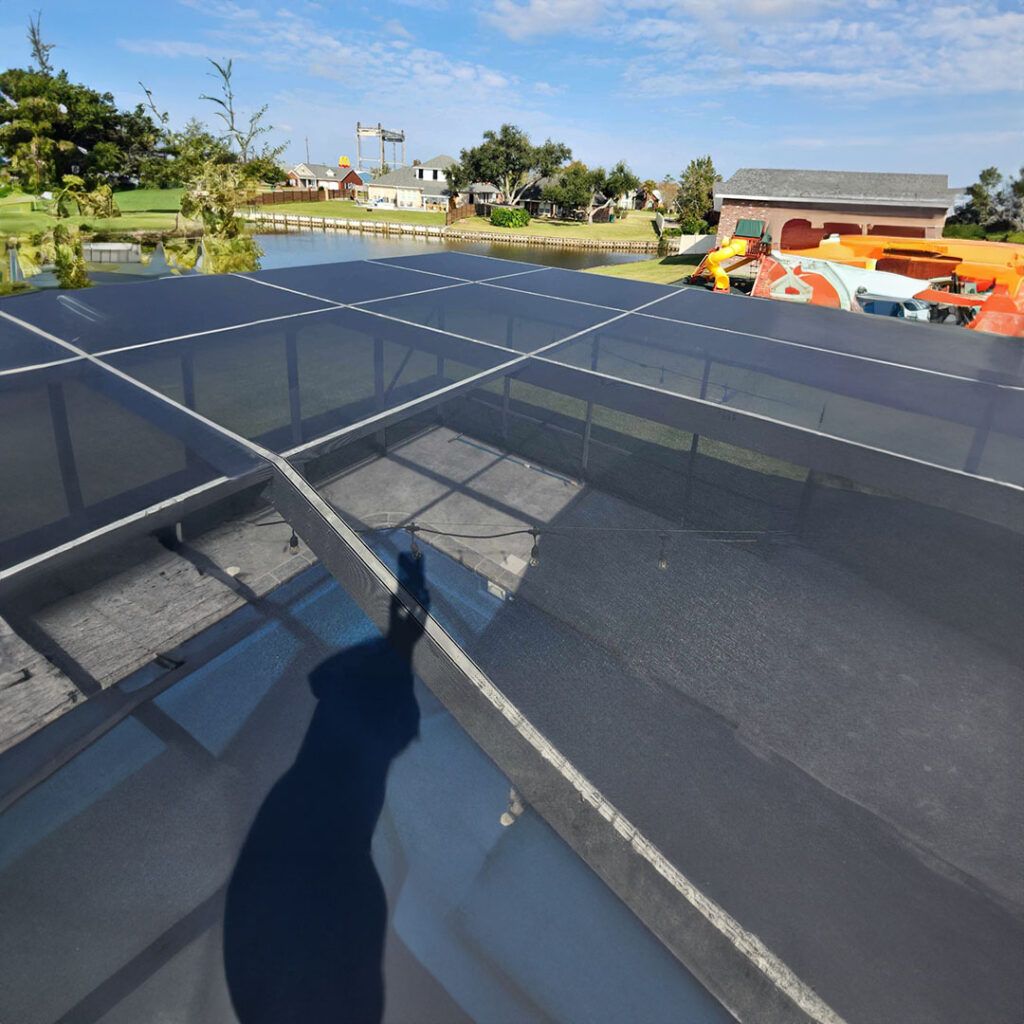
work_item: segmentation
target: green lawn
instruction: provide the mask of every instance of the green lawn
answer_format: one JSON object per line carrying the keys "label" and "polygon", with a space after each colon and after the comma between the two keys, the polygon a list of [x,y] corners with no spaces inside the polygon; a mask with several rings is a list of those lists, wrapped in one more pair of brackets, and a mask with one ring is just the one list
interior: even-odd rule
{"label": "green lawn", "polygon": [[252,208],[261,212],[297,214],[318,217],[353,219],[443,226],[445,221],[445,213],[419,210],[396,210],[378,209],[368,210],[349,200],[326,200],[318,202],[288,202]]}
{"label": "green lawn", "polygon": [[584,222],[547,219],[533,219],[527,226],[519,228],[505,228],[492,225],[489,220],[479,217],[473,217],[458,221],[455,227],[460,230],[506,233],[512,235],[534,235],[626,241],[655,241],[657,237],[653,227],[654,213],[650,211],[631,211],[625,219],[617,218],[613,223],[597,224],[588,224]]}
{"label": "green lawn", "polygon": [[699,259],[683,256],[669,256],[662,258],[588,268],[587,272],[632,280],[644,281],[659,284],[675,284],[692,273],[697,267]]}
{"label": "green lawn", "polygon": [[[143,231],[167,231],[175,229],[175,215],[171,213],[141,212],[128,214],[118,218],[104,218],[73,216],[64,219],[70,225],[88,226],[86,230],[120,232]],[[54,218],[42,212],[33,213],[27,208],[23,211],[18,207],[0,207],[0,235],[17,235],[30,234],[48,229],[56,223]]]}
{"label": "green lawn", "polygon": [[166,189],[137,189],[119,192],[115,193],[115,199],[122,213],[135,212],[165,212],[176,213],[180,206],[181,197],[184,190],[180,188],[168,188]]}
{"label": "green lawn", "polygon": [[[67,223],[80,226],[88,226],[87,230],[120,232],[173,230],[176,225],[176,213],[180,203],[182,189],[140,189],[116,193],[115,198],[123,215],[117,218],[105,218],[73,216],[64,219]],[[56,222],[54,218],[42,210],[33,211],[31,197],[16,195],[0,201],[0,234],[30,234],[51,228]]]}

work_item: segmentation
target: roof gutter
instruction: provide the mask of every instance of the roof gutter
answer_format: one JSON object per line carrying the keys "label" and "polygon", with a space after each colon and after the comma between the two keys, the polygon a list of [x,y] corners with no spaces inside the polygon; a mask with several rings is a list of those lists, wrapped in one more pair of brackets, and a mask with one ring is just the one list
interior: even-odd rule
{"label": "roof gutter", "polygon": [[837,205],[911,207],[925,207],[948,210],[952,208],[953,202],[952,198],[904,199],[840,196],[831,197],[815,196],[771,196],[730,193],[716,193],[714,197],[714,209],[719,210],[724,199],[775,204],[787,203],[799,205],[810,202]]}

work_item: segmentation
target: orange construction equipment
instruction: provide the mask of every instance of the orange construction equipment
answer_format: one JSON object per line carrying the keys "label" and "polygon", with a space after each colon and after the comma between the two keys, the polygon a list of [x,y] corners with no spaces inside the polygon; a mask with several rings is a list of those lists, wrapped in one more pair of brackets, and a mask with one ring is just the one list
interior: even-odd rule
{"label": "orange construction equipment", "polygon": [[976,281],[962,281],[956,272],[933,281],[799,254],[776,252],[760,258],[758,274],[751,292],[752,296],[877,314],[881,311],[908,319],[945,321],[952,314],[956,323],[969,329],[1024,338],[1024,291],[1014,300],[1003,283],[983,292],[976,290]]}
{"label": "orange construction equipment", "polygon": [[972,282],[979,292],[992,291],[1002,286],[1011,299],[1024,299],[1024,245],[952,238],[926,239],[865,235],[833,235],[823,239],[814,249],[786,250],[794,254],[872,270],[886,271],[926,281],[951,277],[954,273],[961,282]]}
{"label": "orange construction equipment", "polygon": [[[771,238],[763,221],[751,219],[741,219],[737,224],[734,234],[723,241],[721,245],[707,253],[689,279],[689,283],[694,283],[705,277],[713,279],[713,292],[728,292],[730,288],[729,272],[762,258],[771,251]],[[722,266],[728,261],[728,266]]]}

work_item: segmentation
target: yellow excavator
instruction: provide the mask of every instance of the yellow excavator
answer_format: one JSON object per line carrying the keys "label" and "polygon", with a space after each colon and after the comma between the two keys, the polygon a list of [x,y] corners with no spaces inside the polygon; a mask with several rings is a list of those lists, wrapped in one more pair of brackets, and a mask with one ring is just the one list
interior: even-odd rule
{"label": "yellow excavator", "polygon": [[713,281],[713,292],[728,292],[730,288],[729,272],[762,258],[771,252],[771,238],[764,221],[752,219],[739,219],[733,235],[724,239],[721,245],[709,252],[703,259],[689,279],[689,283],[696,283],[708,277]]}

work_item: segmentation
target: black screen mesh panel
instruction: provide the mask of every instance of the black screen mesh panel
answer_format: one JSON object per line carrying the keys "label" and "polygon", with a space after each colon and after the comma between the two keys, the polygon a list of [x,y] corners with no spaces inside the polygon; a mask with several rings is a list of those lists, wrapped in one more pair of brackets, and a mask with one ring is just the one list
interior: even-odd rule
{"label": "black screen mesh panel", "polygon": [[[445,252],[436,254],[395,257],[374,262],[435,275],[444,275],[465,280],[476,281],[512,275],[533,269],[534,265],[522,262],[497,259],[472,254],[455,252]],[[427,286],[421,276],[421,287]],[[396,289],[390,294],[399,294]]]}
{"label": "black screen mesh panel", "polygon": [[456,279],[426,275],[403,269],[399,265],[383,266],[378,262],[355,261],[349,262],[285,268],[261,272],[256,279],[301,293],[308,293],[321,299],[347,304],[373,300],[446,284],[454,284]]}
{"label": "black screen mesh panel", "polygon": [[[4,652],[42,630],[41,656],[0,670],[3,701],[57,677],[45,725],[0,755],[0,950],[15,982],[0,994],[10,1020],[207,1019],[233,1003],[232,969],[276,999],[289,977],[305,1001],[310,962],[333,984],[344,956],[297,956],[315,921],[365,955],[358,919],[372,902],[374,942],[392,931],[382,977],[405,965],[438,1019],[725,1020],[706,992],[676,998],[681,960],[744,1021],[1016,1021],[1021,989],[1021,709],[1024,423],[1018,340],[447,252],[432,255],[31,295],[2,304],[72,346],[51,345],[0,316],[0,607]],[[304,1020],[329,1020],[352,1009],[347,973],[338,1005],[304,1013]],[[582,882],[573,869],[562,840],[587,862]],[[129,927],[108,928],[111,907],[127,909]],[[395,985],[387,1013],[416,1021],[403,1011]]]}
{"label": "black screen mesh panel", "polygon": [[[145,392],[85,359],[0,378],[0,404],[17,417],[4,430],[5,442],[0,448],[4,489],[0,559],[5,567],[215,480],[244,476],[262,466],[258,457],[177,408]],[[169,371],[166,358],[159,370]]]}
{"label": "black screen mesh panel", "polygon": [[537,293],[558,298],[593,304],[619,310],[630,310],[674,294],[677,289],[641,282],[624,280],[557,269],[548,269],[541,272],[508,279],[499,283],[504,287],[518,291]]}
{"label": "black screen mesh panel", "polygon": [[[61,346],[35,333],[0,316],[0,371],[40,365],[69,358],[70,353]],[[7,301],[2,309],[15,313],[21,308],[18,302]],[[20,299],[29,298],[21,295]]]}
{"label": "black screen mesh panel", "polygon": [[1024,350],[1015,339],[981,332],[964,333],[963,329],[945,325],[916,323],[867,314],[849,315],[844,311],[809,305],[796,306],[780,301],[710,293],[701,288],[688,288],[660,303],[651,312],[662,316],[732,331],[751,333],[815,347],[999,383],[1024,383]]}
{"label": "black screen mesh panel", "polygon": [[1023,482],[1024,390],[910,367],[892,366],[829,351],[794,348],[744,333],[724,333],[705,327],[638,315],[623,318],[544,354],[546,358],[740,410],[825,434],[968,472],[978,472],[983,458],[991,476],[1014,483]]}
{"label": "black screen mesh panel", "polygon": [[13,305],[8,312],[91,353],[273,317],[281,317],[322,307],[325,303],[286,292],[258,286],[234,275],[216,276],[196,276],[162,279],[134,287],[119,285],[75,291],[46,290],[19,298],[16,311]]}
{"label": "black screen mesh panel", "polygon": [[474,285],[414,295],[378,303],[372,308],[378,312],[522,352],[533,351],[609,318],[609,310],[530,295],[524,295],[486,285]]}

